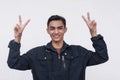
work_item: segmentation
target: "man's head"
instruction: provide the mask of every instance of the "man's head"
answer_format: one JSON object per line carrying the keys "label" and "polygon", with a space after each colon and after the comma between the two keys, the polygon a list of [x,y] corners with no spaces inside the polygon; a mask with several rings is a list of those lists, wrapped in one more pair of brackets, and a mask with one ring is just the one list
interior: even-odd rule
{"label": "man's head", "polygon": [[66,21],[64,17],[57,15],[53,15],[48,19],[47,26],[47,31],[50,36],[52,40],[52,41],[57,42],[63,41],[64,34],[67,30],[66,25]]}
{"label": "man's head", "polygon": [[48,24],[52,21],[58,21],[59,20],[63,22],[65,28],[66,26],[66,21],[64,17],[57,15],[51,15],[53,16],[49,17],[47,24],[48,27],[50,25]]}

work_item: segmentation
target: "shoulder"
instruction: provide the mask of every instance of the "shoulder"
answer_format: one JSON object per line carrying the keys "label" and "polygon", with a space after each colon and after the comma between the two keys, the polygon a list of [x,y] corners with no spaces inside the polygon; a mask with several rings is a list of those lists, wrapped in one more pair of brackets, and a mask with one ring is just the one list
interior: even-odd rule
{"label": "shoulder", "polygon": [[71,49],[73,53],[79,53],[80,54],[87,53],[89,50],[84,47],[80,45],[71,45]]}
{"label": "shoulder", "polygon": [[70,48],[82,50],[86,49],[86,48],[80,45],[69,45],[72,47]]}
{"label": "shoulder", "polygon": [[27,53],[32,54],[36,54],[41,53],[45,51],[45,46],[44,45],[42,46],[38,46],[33,48],[28,51],[27,52]]}

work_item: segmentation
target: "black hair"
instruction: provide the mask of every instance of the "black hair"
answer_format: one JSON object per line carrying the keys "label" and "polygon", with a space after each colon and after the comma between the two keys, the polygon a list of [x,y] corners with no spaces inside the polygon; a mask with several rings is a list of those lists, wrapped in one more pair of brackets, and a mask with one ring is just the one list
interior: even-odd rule
{"label": "black hair", "polygon": [[64,17],[57,15],[53,15],[50,17],[49,18],[47,22],[47,26],[49,26],[49,23],[54,20],[56,21],[57,20],[61,20],[63,23],[65,27],[66,25],[66,21]]}

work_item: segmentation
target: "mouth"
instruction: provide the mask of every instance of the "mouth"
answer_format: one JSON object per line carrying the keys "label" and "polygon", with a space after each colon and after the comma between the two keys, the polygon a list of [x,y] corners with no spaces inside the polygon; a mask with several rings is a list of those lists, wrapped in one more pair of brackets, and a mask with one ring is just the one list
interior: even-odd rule
{"label": "mouth", "polygon": [[60,38],[60,35],[53,35],[53,38],[58,39]]}

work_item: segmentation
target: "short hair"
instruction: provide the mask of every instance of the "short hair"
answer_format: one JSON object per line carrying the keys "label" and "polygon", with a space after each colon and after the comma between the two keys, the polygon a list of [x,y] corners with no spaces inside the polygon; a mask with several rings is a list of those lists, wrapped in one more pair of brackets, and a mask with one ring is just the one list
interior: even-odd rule
{"label": "short hair", "polygon": [[57,15],[53,15],[50,17],[49,18],[47,22],[47,26],[49,26],[49,23],[54,20],[57,21],[57,20],[61,20],[63,23],[65,27],[66,25],[66,21],[64,17]]}

